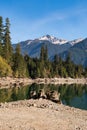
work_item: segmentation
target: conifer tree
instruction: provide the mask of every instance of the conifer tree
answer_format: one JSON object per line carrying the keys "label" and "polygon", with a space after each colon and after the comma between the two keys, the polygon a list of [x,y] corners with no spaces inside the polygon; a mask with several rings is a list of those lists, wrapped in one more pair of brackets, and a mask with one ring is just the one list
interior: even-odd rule
{"label": "conifer tree", "polygon": [[6,22],[4,32],[4,58],[8,61],[9,65],[11,63],[12,53],[11,39],[10,34],[10,25],[9,18],[6,18]]}
{"label": "conifer tree", "polygon": [[21,54],[21,51],[20,44],[17,44],[16,49],[15,50],[17,55]]}
{"label": "conifer tree", "polygon": [[0,15],[0,54],[2,57],[3,53],[2,55],[3,51],[3,19]]}
{"label": "conifer tree", "polygon": [[26,66],[25,61],[22,55],[21,56],[20,44],[17,44],[14,55],[13,56],[13,66],[12,67],[13,71],[13,75],[16,77],[24,77],[28,76],[27,73],[27,64]]}
{"label": "conifer tree", "polygon": [[47,61],[48,59],[48,49],[46,45],[44,53],[44,60]]}
{"label": "conifer tree", "polygon": [[54,56],[54,63],[57,64],[58,64],[59,60],[59,58],[57,54]]}
{"label": "conifer tree", "polygon": [[45,50],[43,45],[41,48],[40,56],[40,60],[43,61],[44,61],[44,52]]}

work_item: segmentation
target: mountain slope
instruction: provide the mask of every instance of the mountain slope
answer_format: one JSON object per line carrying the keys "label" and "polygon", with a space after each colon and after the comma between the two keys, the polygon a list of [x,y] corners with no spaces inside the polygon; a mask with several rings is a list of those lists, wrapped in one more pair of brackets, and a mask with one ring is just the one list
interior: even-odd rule
{"label": "mountain slope", "polygon": [[72,61],[76,64],[80,64],[84,66],[85,68],[87,65],[87,38],[81,41],[77,44],[76,44],[73,46],[68,50],[60,54],[63,59],[64,59],[68,56],[66,55],[70,55]]}
{"label": "mountain slope", "polygon": [[[72,45],[65,40],[59,39],[58,39],[55,37],[49,35],[45,35],[47,36],[44,36],[38,39],[33,40],[29,40],[22,42],[20,42],[21,50],[22,54],[27,54],[31,57],[39,57],[40,55],[41,46],[47,46],[48,50],[48,52],[49,58],[54,57],[55,54],[58,54],[63,52],[69,49]],[[14,44],[13,47],[14,49],[16,46],[16,44]]]}
{"label": "mountain slope", "polygon": [[[48,50],[48,56],[51,61],[56,53],[57,54],[61,56],[63,60],[64,58],[64,61],[69,54],[70,56],[72,61],[76,64],[82,64],[83,66],[87,66],[87,39],[77,39],[72,41],[62,40],[64,39],[59,39],[55,37],[49,35],[45,35],[47,36],[44,36],[40,38],[37,39],[24,41],[20,42],[21,50],[22,54],[27,54],[31,57],[38,57],[39,59],[40,54],[41,46],[47,46]],[[16,46],[16,44],[14,44],[13,47],[14,49]]]}

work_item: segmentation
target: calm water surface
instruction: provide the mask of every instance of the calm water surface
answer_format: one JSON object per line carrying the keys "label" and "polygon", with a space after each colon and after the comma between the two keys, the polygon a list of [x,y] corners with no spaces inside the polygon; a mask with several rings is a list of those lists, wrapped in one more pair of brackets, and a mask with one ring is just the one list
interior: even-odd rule
{"label": "calm water surface", "polygon": [[31,94],[32,92],[36,93],[37,96],[39,92],[43,90],[44,90],[45,94],[46,92],[50,92],[57,91],[59,94],[60,92],[60,100],[61,100],[63,104],[71,106],[78,108],[87,110],[87,85],[75,85],[77,84],[69,85],[44,85],[32,84],[32,85],[21,87],[17,87],[6,89],[0,89],[0,102],[7,102],[20,100],[29,99],[31,98]]}

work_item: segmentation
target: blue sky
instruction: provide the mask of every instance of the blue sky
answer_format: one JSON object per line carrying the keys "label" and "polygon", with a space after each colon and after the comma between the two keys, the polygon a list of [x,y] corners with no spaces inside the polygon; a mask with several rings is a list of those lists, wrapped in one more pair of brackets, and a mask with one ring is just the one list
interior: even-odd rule
{"label": "blue sky", "polygon": [[12,43],[14,43],[19,42],[24,40],[37,38],[42,36],[48,34],[55,36],[59,38],[62,38],[67,40],[71,40],[79,38],[86,38],[87,36],[87,0],[0,0],[0,16],[1,16],[5,19],[7,16],[10,20],[11,26],[10,30],[11,32]]}

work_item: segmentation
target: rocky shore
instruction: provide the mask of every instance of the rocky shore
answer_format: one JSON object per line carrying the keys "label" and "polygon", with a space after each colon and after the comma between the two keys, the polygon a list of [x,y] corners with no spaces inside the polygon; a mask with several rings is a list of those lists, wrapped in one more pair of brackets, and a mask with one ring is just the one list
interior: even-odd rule
{"label": "rocky shore", "polygon": [[7,88],[12,87],[16,87],[19,86],[17,87],[22,86],[34,83],[34,80],[33,80],[29,78],[13,78],[7,77],[4,77],[0,78],[0,88]]}
{"label": "rocky shore", "polygon": [[0,88],[5,88],[14,87],[19,86],[17,87],[22,86],[34,83],[41,84],[87,84],[87,78],[79,78],[75,79],[71,78],[39,78],[35,79],[25,78],[17,78],[3,77],[4,78],[0,78]]}
{"label": "rocky shore", "polygon": [[0,130],[86,130],[87,128],[87,111],[78,109],[71,107],[65,106],[61,104],[57,104],[45,99],[33,100],[32,98],[31,100],[17,101],[18,102],[2,103],[0,105]]}

